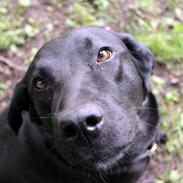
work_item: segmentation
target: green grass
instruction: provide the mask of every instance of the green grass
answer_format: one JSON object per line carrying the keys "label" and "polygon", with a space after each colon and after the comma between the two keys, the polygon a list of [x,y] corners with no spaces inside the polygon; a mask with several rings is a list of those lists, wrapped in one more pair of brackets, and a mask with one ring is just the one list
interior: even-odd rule
{"label": "green grass", "polygon": [[2,0],[0,3],[0,50],[10,49],[14,50],[16,46],[24,45],[25,44],[27,39],[33,37],[39,32],[37,27],[34,25],[30,23],[26,23],[26,25],[24,25],[24,16],[23,18],[24,12],[25,12],[29,2],[28,0],[20,0],[18,1],[19,3],[14,4],[9,1]]}
{"label": "green grass", "polygon": [[108,18],[107,12],[106,14],[109,4],[109,0],[94,0],[92,4],[84,0],[77,0],[68,10],[65,14],[69,17],[68,18],[65,23],[66,27],[71,28],[76,28],[82,26],[105,26],[108,21],[109,16]]}
{"label": "green grass", "polygon": [[173,62],[177,61],[179,62],[183,62],[183,25],[179,23],[177,23],[173,29],[174,30],[170,30],[169,32],[165,30],[166,31],[161,30],[157,32],[150,33],[146,34],[136,35],[136,38],[146,45],[155,55],[156,56],[156,60],[163,63],[169,62]]}
{"label": "green grass", "polygon": [[[20,16],[17,20],[17,18],[13,18],[12,16],[8,16],[6,15],[6,11],[0,11],[0,35],[3,35],[1,36],[0,37],[0,50],[9,48],[11,45],[18,44],[16,45],[24,44],[25,42],[25,38],[24,40],[25,33],[23,29],[22,27],[21,29],[22,22],[23,24],[23,20]],[[5,7],[4,10],[6,9]]]}
{"label": "green grass", "polygon": [[181,21],[183,15],[182,11],[183,7],[183,2],[179,0],[172,0],[168,1],[163,4],[156,1],[152,1],[148,2],[143,0],[136,0],[136,3],[133,8],[137,16],[134,17],[134,22],[130,23],[135,27],[132,31],[135,36],[142,42],[152,50],[156,57],[156,60],[162,63],[166,63],[183,62],[183,25]]}
{"label": "green grass", "polygon": [[163,173],[158,176],[155,182],[156,183],[183,183],[183,165],[182,167],[183,158],[182,153],[183,155],[183,140],[182,142],[183,136],[183,104],[181,100],[182,97],[181,88],[176,88],[170,85],[169,86],[169,82],[168,78],[161,78],[157,76],[152,76],[153,91],[156,96],[158,100],[160,112],[161,114],[162,128],[165,133],[166,131],[166,133],[168,137],[168,141],[165,146],[162,146],[162,149],[161,154],[163,154],[163,161],[161,157],[161,159],[163,162],[165,168],[164,169]]}
{"label": "green grass", "polygon": [[[183,62],[183,26],[182,22],[183,12],[183,1],[179,0],[170,0],[163,3],[161,1],[149,0],[151,1],[141,0],[136,0],[125,8],[127,9],[123,9],[124,13],[124,17],[128,23],[124,22],[122,27],[120,31],[126,31],[130,32],[138,39],[148,47],[152,50],[156,57],[156,60],[162,63],[170,63]],[[125,4],[119,3],[119,0],[113,0],[115,2],[117,1],[119,7],[120,5],[122,9]],[[119,18],[116,15],[115,18]],[[117,21],[120,22],[120,20]]]}

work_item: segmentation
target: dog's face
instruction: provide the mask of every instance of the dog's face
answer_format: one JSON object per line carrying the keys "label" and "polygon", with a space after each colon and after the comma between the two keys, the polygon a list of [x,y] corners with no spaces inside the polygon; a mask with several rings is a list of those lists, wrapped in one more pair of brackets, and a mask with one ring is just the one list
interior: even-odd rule
{"label": "dog's face", "polygon": [[[143,105],[146,93],[149,89],[148,79],[151,74],[153,62],[151,53],[143,46],[127,34],[118,34],[101,29],[93,28],[76,29],[65,36],[65,37],[52,40],[42,47],[36,56],[27,73],[18,90],[26,92],[28,102],[24,102],[23,108],[30,111],[30,117],[32,121],[38,121],[48,129],[53,136],[53,144],[57,149],[61,157],[69,164],[73,167],[81,167],[92,170],[106,170],[111,168],[117,164],[124,156],[128,148],[133,144],[141,122],[139,115],[139,110]],[[20,124],[13,127],[18,130]]]}

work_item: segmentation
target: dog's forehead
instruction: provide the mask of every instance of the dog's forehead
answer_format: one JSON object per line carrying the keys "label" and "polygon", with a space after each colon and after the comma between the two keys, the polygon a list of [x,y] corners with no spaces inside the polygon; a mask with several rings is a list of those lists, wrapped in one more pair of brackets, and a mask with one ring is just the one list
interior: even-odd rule
{"label": "dog's forehead", "polygon": [[53,64],[54,66],[54,70],[56,69],[55,67],[55,63],[57,63],[58,68],[67,67],[68,63],[70,63],[70,60],[74,60],[75,63],[80,64],[77,62],[83,62],[84,58],[88,56],[88,54],[93,55],[91,54],[96,55],[99,49],[103,47],[109,47],[113,50],[117,52],[123,51],[127,49],[119,37],[114,33],[101,28],[79,28],[81,29],[76,29],[71,31],[67,33],[62,37],[54,39],[45,44],[39,51],[34,60],[34,66],[38,68],[41,68],[45,66],[52,68]]}
{"label": "dog's forehead", "polygon": [[39,56],[59,55],[60,53],[62,54],[71,51],[78,50],[78,48],[90,48],[90,46],[96,47],[105,46],[112,47],[117,50],[125,47],[123,43],[119,37],[114,33],[101,28],[79,28],[81,29],[76,29],[69,32],[64,35],[63,37],[54,39],[50,41],[41,48],[39,52]]}
{"label": "dog's forehead", "polygon": [[122,44],[122,42],[119,38],[119,37],[115,35],[116,34],[112,32],[101,28],[79,28],[81,29],[76,29],[68,33],[67,36],[68,40],[75,41],[80,41],[82,42],[88,39],[89,39],[95,44],[99,43],[98,44],[102,43],[111,45],[115,46],[115,45],[117,46]]}

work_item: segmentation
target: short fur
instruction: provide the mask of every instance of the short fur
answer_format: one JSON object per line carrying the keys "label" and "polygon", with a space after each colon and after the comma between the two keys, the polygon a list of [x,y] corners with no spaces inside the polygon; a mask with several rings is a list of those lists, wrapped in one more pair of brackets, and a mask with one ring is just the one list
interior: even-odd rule
{"label": "short fur", "polygon": [[[157,103],[155,98],[151,91],[150,82],[153,66],[153,55],[149,50],[130,35],[125,33],[120,34],[108,31],[98,28],[81,28],[67,33],[64,37],[55,39],[50,41],[41,48],[35,57],[23,79],[17,85],[9,107],[2,112],[0,118],[0,182],[7,183],[98,183],[106,182],[109,183],[135,183],[144,172],[149,162],[150,157],[138,158],[146,152],[155,142],[159,141],[160,137],[159,116]],[[111,58],[105,62],[100,63],[96,60],[98,52],[101,48],[109,48],[113,53]],[[48,81],[48,86],[42,90],[37,90],[32,83],[37,76],[43,78]]]}

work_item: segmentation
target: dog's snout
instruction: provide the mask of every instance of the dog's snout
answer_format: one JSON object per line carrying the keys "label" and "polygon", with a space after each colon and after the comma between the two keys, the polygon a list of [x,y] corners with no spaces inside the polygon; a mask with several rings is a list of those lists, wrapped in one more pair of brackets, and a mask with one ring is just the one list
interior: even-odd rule
{"label": "dog's snout", "polygon": [[102,109],[98,106],[93,104],[88,104],[68,111],[70,112],[66,112],[66,115],[63,115],[60,122],[60,128],[62,136],[63,139],[64,137],[64,140],[75,140],[80,136],[81,138],[84,134],[84,136],[88,136],[88,138],[95,136],[96,136],[99,134],[102,127],[103,121],[103,113]]}

